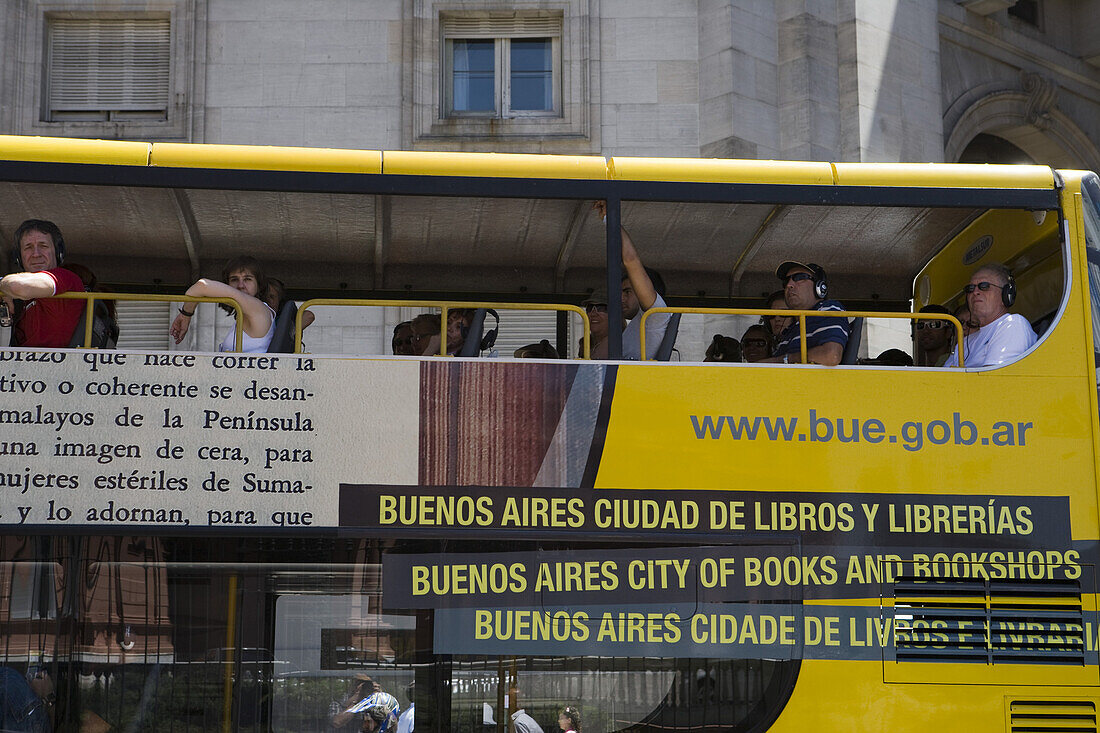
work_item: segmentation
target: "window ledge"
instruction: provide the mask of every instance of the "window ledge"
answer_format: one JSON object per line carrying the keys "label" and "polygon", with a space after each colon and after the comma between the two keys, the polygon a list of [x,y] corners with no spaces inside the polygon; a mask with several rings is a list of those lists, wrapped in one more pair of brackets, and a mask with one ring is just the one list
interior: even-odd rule
{"label": "window ledge", "polygon": [[30,134],[64,137],[94,137],[108,139],[119,139],[155,137],[159,140],[188,141],[188,135],[178,120],[163,120],[78,121],[35,121],[30,124]]}

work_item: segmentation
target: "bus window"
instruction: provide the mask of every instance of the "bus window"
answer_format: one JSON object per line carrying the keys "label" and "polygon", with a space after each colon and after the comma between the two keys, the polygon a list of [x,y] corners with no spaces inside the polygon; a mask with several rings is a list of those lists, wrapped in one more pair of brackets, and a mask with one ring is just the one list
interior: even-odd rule
{"label": "bus window", "polygon": [[1089,283],[1094,355],[1097,371],[1098,390],[1100,390],[1100,179],[1093,173],[1083,179],[1082,183],[1084,226],[1087,251],[1087,264]]}
{"label": "bus window", "polygon": [[[272,725],[275,730],[325,730],[333,700],[343,705],[357,681],[367,676],[399,699],[402,708],[415,702],[417,729],[503,732],[514,712],[522,708],[548,731],[562,706],[581,704],[585,727],[603,731],[694,729],[750,730],[779,713],[792,688],[799,664],[792,658],[739,658],[741,654],[728,655],[731,634],[740,634],[731,615],[750,607],[743,603],[700,605],[695,601],[677,604],[651,598],[643,603],[601,603],[599,591],[589,592],[590,602],[559,609],[545,588],[542,607],[499,600],[493,568],[508,566],[509,581],[541,571],[547,584],[560,572],[559,559],[599,561],[606,582],[622,549],[590,548],[579,542],[559,551],[527,542],[355,541],[356,563],[312,576],[284,571],[253,585],[278,588],[274,609],[275,686],[272,692]],[[418,608],[401,608],[412,599],[400,579],[412,562],[430,570],[427,589],[412,588]],[[477,616],[478,639],[460,631],[464,616]],[[631,556],[654,557],[662,550],[640,546]],[[721,650],[721,656],[696,655],[703,649]],[[791,619],[797,615],[797,605],[775,606],[788,608]],[[693,551],[686,548],[667,548],[667,552]]]}
{"label": "bus window", "polygon": [[[101,537],[42,539],[0,536],[0,576],[12,590],[4,602],[3,664],[21,672],[42,668],[57,687],[57,730],[75,729],[77,720],[99,719],[119,729],[141,729],[153,718],[165,729],[217,730],[228,715],[237,731],[346,731],[339,715],[354,702],[364,679],[396,697],[403,710],[414,702],[417,730],[506,733],[510,716],[522,708],[549,731],[564,705],[580,706],[586,727],[596,731],[755,730],[777,717],[790,697],[800,665],[794,640],[802,611],[789,592],[773,589],[751,602],[735,593],[720,599],[693,571],[659,595],[643,589],[625,599],[607,587],[613,577],[661,584],[661,558],[707,557],[720,561],[729,548],[614,544],[374,539],[274,541],[270,539]],[[509,595],[500,584],[540,575],[557,589]],[[587,583],[588,591],[559,585],[573,562],[597,564],[600,575],[571,575],[570,583]],[[418,565],[429,569],[428,591],[402,583],[402,572]],[[459,628],[470,614],[479,618],[476,637]],[[753,646],[771,635],[778,640],[764,655]],[[32,585],[39,598],[35,612],[25,613]],[[642,563],[629,572],[627,557]]]}

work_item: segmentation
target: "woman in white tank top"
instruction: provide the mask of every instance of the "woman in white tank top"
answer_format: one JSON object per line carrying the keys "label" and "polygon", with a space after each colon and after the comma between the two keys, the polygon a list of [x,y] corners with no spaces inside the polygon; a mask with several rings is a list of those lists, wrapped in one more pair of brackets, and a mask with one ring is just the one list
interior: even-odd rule
{"label": "woman in white tank top", "polygon": [[[193,297],[220,297],[231,298],[240,305],[243,317],[242,351],[248,353],[261,353],[266,351],[274,333],[275,323],[275,313],[264,301],[267,285],[260,262],[250,257],[238,257],[226,264],[222,274],[224,282],[204,278],[199,279],[184,294]],[[185,304],[171,326],[170,333],[177,344],[181,342],[189,327],[196,305]],[[236,326],[219,346],[219,351],[231,351],[235,349]],[[225,305],[220,306],[232,313],[233,309]]]}

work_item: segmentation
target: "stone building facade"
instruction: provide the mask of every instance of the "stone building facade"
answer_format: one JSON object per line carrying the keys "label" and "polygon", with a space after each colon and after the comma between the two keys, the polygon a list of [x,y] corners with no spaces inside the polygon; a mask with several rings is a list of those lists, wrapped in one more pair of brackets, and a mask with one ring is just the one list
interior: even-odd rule
{"label": "stone building facade", "polygon": [[[1003,139],[1037,162],[1100,168],[1100,7],[1077,0],[169,0],[6,0],[1,11],[0,132],[201,142],[399,149],[522,151],[614,155],[771,158],[847,161],[956,161],[980,134]],[[99,18],[166,19],[168,37],[168,94],[149,115],[111,109],[109,119],[52,110],[55,25]],[[551,115],[449,116],[445,103],[447,36],[506,37],[522,31],[524,19],[542,20],[539,31],[554,36],[554,83],[561,91]]]}
{"label": "stone building facade", "polygon": [[[856,161],[1030,161],[1062,167],[1100,167],[1100,1],[1066,0],[5,0],[0,9],[0,133],[322,147]],[[150,78],[131,79],[105,66],[118,87],[109,99],[93,99],[82,85],[96,73],[87,51],[116,41],[158,60]],[[495,44],[495,67],[477,69],[477,53]],[[493,100],[480,107],[466,96],[475,92]],[[547,40],[533,49],[519,42],[533,36]],[[533,84],[536,100],[520,97]]]}

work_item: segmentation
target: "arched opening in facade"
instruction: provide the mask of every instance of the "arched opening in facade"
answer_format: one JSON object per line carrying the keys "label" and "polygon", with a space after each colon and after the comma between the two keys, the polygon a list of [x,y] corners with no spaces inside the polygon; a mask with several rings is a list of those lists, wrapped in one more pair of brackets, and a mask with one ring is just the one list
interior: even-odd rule
{"label": "arched opening in facade", "polygon": [[1074,121],[1057,107],[1057,87],[1051,82],[1030,77],[1025,81],[1028,91],[1002,91],[991,93],[971,103],[958,117],[947,135],[944,159],[949,162],[999,163],[1033,163],[1057,168],[1097,170],[1100,166],[1100,151]]}
{"label": "arched opening in facade", "polygon": [[958,162],[963,163],[1025,164],[1036,164],[1035,160],[1019,147],[1011,142],[997,135],[986,133],[980,133],[970,141],[960,155]]}

